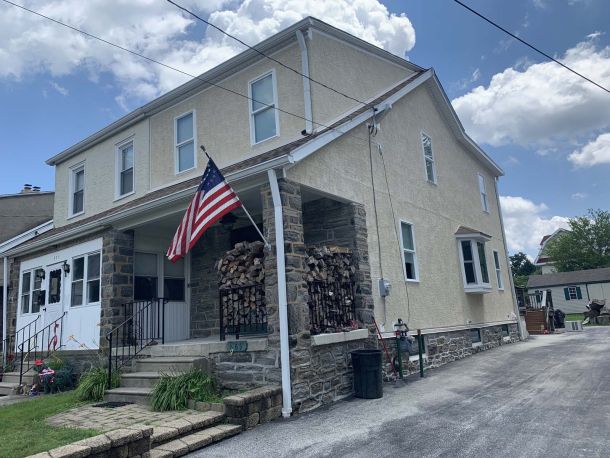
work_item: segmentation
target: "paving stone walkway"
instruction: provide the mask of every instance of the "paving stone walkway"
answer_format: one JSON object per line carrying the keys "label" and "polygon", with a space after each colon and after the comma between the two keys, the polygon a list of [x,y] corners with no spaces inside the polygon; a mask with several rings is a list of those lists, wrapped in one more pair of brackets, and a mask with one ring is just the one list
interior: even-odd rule
{"label": "paving stone walkway", "polygon": [[179,419],[188,419],[189,417],[200,416],[202,412],[191,410],[164,412],[152,412],[149,407],[133,404],[123,406],[114,408],[94,407],[94,405],[83,406],[52,416],[47,419],[47,423],[53,426],[72,427],[77,428],[94,429],[103,432],[109,431],[134,425],[163,426],[172,421]]}

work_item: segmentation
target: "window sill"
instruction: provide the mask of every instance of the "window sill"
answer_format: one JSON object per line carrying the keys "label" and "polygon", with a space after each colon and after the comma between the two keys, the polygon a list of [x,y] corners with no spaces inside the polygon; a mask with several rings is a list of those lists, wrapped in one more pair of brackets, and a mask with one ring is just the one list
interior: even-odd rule
{"label": "window sill", "polygon": [[119,196],[115,196],[113,202],[116,202],[133,195],[135,194],[135,190],[133,191]]}
{"label": "window sill", "polygon": [[312,346],[319,346],[352,341],[359,340],[363,340],[369,338],[369,333],[368,329],[358,329],[353,331],[334,333],[324,334],[320,334],[311,336],[312,342]]}
{"label": "window sill", "polygon": [[426,180],[429,185],[433,185],[431,186],[437,187],[438,185],[437,181],[433,181],[426,179],[428,180]]}
{"label": "window sill", "polygon": [[68,220],[69,220],[85,214],[84,210],[78,213],[71,214],[65,219]]}
{"label": "window sill", "polygon": [[409,283],[413,283],[418,284],[420,283],[420,280],[418,279],[406,279],[405,282]]}
{"label": "window sill", "polygon": [[175,176],[177,176],[182,175],[195,170],[197,169],[197,166],[195,166],[181,171],[177,170],[175,170]]}
{"label": "window sill", "polygon": [[486,294],[491,292],[492,290],[491,286],[483,285],[476,285],[474,286],[466,286],[464,289],[466,294]]}
{"label": "window sill", "polygon": [[279,134],[277,134],[275,135],[259,141],[257,142],[251,143],[251,145],[252,147],[257,146],[263,144],[263,143],[273,139],[279,138]]}

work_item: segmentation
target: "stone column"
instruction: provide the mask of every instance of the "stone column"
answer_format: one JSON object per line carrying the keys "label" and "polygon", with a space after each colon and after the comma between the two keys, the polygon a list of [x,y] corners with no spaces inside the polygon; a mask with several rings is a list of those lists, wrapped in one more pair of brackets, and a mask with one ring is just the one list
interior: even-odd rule
{"label": "stone column", "polygon": [[133,231],[124,231],[111,230],[103,234],[102,258],[101,293],[100,342],[100,347],[107,347],[106,334],[125,319],[123,304],[133,300],[134,235]]}
{"label": "stone column", "polygon": [[353,240],[352,244],[353,256],[353,261],[356,268],[356,288],[355,301],[356,315],[359,321],[366,324],[370,322],[374,305],[372,294],[372,285],[367,237],[366,212],[364,205],[356,203],[350,203],[351,217],[350,223],[353,230]]}

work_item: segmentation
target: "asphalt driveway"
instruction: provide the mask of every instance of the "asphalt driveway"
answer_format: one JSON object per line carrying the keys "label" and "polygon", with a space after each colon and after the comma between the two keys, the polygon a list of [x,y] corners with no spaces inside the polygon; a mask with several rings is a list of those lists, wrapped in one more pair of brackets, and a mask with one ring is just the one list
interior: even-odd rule
{"label": "asphalt driveway", "polygon": [[427,373],[426,379],[413,378],[406,383],[384,386],[384,398],[377,400],[351,399],[321,410],[264,425],[191,455],[202,457],[355,457],[540,457],[610,457],[610,327],[597,327],[578,333],[532,337],[529,341],[506,346],[479,354]]}

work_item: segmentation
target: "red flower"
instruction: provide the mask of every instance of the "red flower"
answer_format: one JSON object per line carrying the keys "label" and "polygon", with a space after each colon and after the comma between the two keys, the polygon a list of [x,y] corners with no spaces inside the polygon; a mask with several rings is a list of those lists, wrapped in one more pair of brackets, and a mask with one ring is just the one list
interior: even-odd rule
{"label": "red flower", "polygon": [[41,359],[36,359],[34,365],[37,366],[42,366],[43,364],[43,360]]}
{"label": "red flower", "polygon": [[7,355],[7,360],[9,361],[13,361],[15,359],[15,355],[11,354]]}

